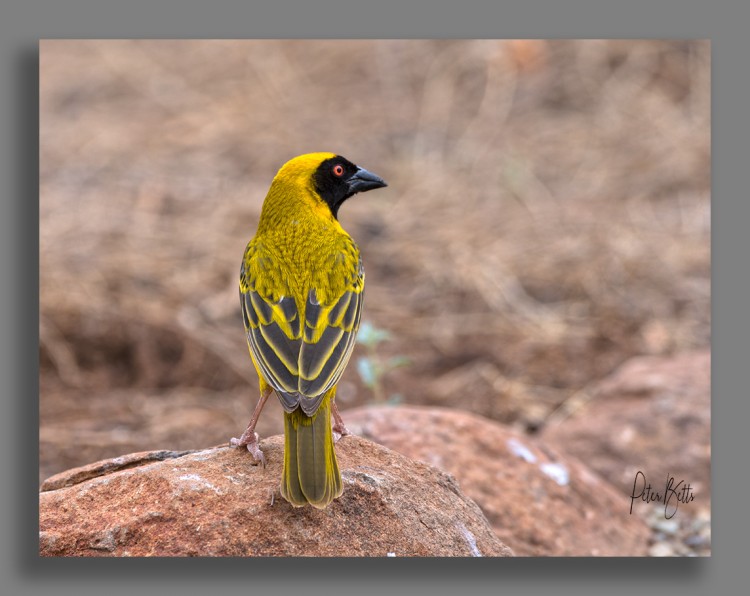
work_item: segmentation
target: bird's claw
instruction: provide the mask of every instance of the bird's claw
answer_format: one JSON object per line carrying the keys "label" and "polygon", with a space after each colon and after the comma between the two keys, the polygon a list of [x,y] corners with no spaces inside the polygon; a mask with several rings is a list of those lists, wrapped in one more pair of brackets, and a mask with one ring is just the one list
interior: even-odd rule
{"label": "bird's claw", "polygon": [[258,433],[253,433],[253,437],[252,440],[245,440],[244,434],[241,439],[233,438],[230,439],[230,445],[234,447],[241,447],[245,446],[257,463],[260,463],[262,467],[266,468],[266,460],[264,455],[259,446],[259,437]]}
{"label": "bird's claw", "polygon": [[332,431],[334,443],[338,442],[343,436],[351,435],[352,433],[348,429],[343,423],[337,423],[339,422],[333,424]]}

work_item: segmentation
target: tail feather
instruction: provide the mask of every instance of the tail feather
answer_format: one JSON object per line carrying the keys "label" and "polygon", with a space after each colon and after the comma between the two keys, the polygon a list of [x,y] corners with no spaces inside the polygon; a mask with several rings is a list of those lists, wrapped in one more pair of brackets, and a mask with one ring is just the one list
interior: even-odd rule
{"label": "tail feather", "polygon": [[294,506],[301,506],[309,504],[317,508],[324,508],[334,499],[341,495],[343,491],[342,481],[335,453],[331,422],[331,396],[326,396],[314,416],[308,417],[299,409],[289,413],[285,412],[285,439],[284,468],[282,476],[281,495]]}
{"label": "tail feather", "polygon": [[284,412],[285,434],[284,462],[282,475],[281,490],[282,496],[294,506],[301,506],[307,503],[300,486],[298,472],[297,443],[297,431],[293,422],[293,414]]}

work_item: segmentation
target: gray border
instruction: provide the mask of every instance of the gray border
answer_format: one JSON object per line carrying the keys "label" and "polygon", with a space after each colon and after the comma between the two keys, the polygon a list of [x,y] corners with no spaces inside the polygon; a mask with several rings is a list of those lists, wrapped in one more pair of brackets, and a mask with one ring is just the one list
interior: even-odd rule
{"label": "gray border", "polygon": [[[607,5],[593,0],[527,0],[520,7],[485,1],[441,2],[380,0],[355,7],[343,0],[309,2],[278,0],[272,4],[237,0],[132,0],[105,5],[94,0],[31,0],[1,9],[2,101],[0,179],[3,186],[0,234],[3,357],[0,362],[5,401],[0,430],[3,464],[0,517],[0,558],[3,593],[21,595],[51,590],[81,594],[129,594],[159,589],[184,593],[290,592],[294,586],[320,593],[408,589],[416,593],[541,593],[545,587],[558,593],[629,594],[655,588],[666,594],[732,593],[731,586],[741,582],[747,554],[740,541],[749,517],[739,504],[747,490],[746,445],[740,445],[748,415],[748,400],[740,387],[742,367],[747,367],[748,316],[741,311],[741,295],[748,278],[738,268],[749,253],[742,240],[749,210],[742,174],[748,163],[747,62],[748,51],[744,30],[750,19],[750,10],[736,2],[630,0]],[[177,560],[39,560],[36,555],[37,426],[38,232],[37,39],[51,37],[224,37],[696,37],[713,39],[714,95],[713,314],[713,430],[714,557],[710,560],[592,560],[578,559],[405,561],[392,559],[365,561],[208,560],[195,562]]]}

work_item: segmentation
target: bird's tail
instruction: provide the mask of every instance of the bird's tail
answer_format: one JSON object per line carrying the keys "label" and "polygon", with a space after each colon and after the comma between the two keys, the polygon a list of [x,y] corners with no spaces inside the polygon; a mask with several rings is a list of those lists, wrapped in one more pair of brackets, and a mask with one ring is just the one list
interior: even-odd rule
{"label": "bird's tail", "polygon": [[294,506],[302,506],[308,504],[320,509],[324,508],[334,499],[340,496],[343,491],[342,481],[335,453],[331,422],[331,403],[333,392],[322,400],[319,410],[310,418],[299,408],[290,413],[285,411],[285,438],[284,461],[281,486],[281,495]]}

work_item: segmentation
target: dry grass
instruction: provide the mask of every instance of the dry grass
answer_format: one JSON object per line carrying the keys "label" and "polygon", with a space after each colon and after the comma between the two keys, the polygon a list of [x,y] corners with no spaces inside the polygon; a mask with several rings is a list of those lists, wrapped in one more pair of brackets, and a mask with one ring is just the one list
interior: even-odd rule
{"label": "dry grass", "polygon": [[[244,246],[254,232],[264,194],[278,166],[297,153],[335,150],[386,178],[390,188],[352,200],[341,211],[341,221],[360,244],[369,276],[364,317],[392,334],[382,353],[408,356],[412,365],[387,375],[385,388],[409,403],[451,405],[529,428],[539,427],[562,404],[632,355],[672,353],[710,344],[710,48],[707,42],[617,41],[394,41],[46,41],[41,44],[40,218],[42,475],[124,449],[201,447],[219,442],[243,429],[258,387],[244,343],[235,280]],[[372,398],[351,367],[341,388],[341,407],[357,405]],[[99,432],[94,450],[84,431]]]}

